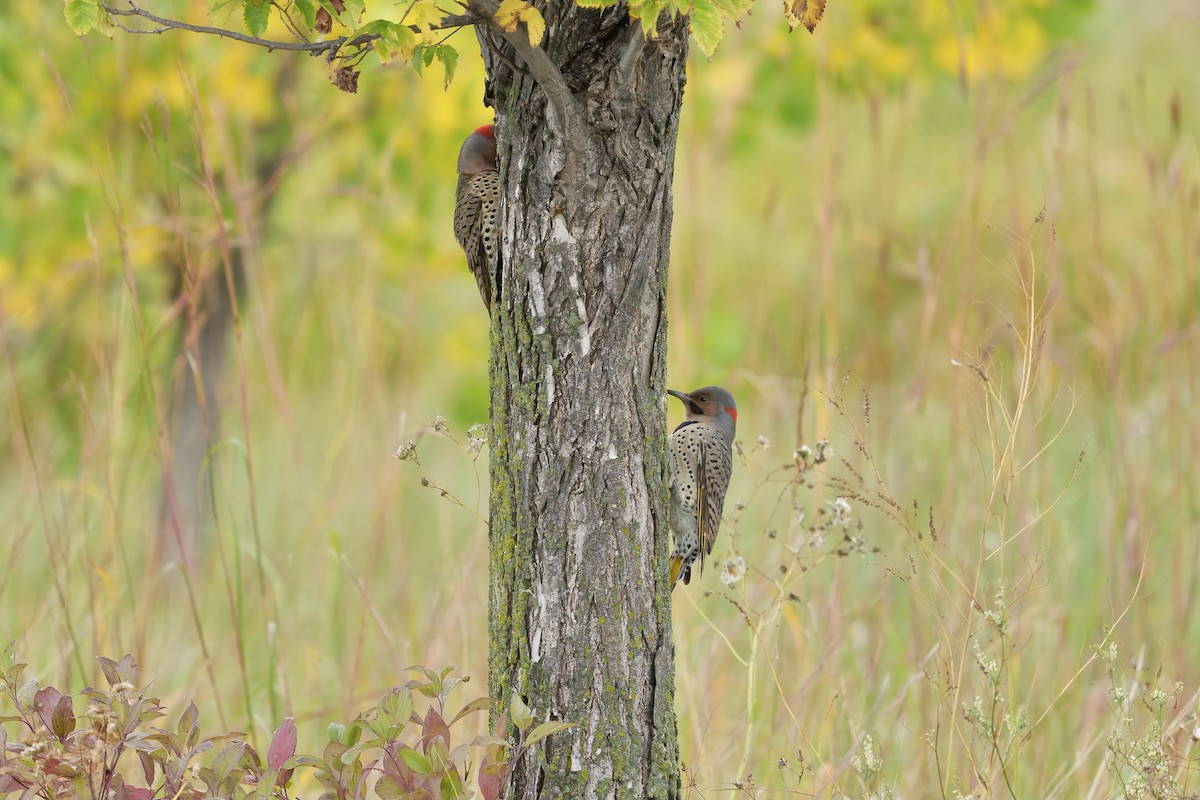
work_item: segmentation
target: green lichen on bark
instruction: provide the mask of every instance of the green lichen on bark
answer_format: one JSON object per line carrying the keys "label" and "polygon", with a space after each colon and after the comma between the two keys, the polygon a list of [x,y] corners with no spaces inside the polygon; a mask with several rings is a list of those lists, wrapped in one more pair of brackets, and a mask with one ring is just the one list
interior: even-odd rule
{"label": "green lichen on bark", "polygon": [[521,59],[492,61],[493,98],[500,98],[497,123],[503,193],[501,294],[493,309],[491,361],[492,449],[490,632],[490,693],[504,705],[516,689],[540,721],[553,717],[580,725],[550,738],[513,769],[512,796],[524,800],[553,797],[676,800],[680,795],[667,559],[669,544],[665,414],[665,303],[671,208],[670,187],[686,54],[686,19],[661,25],[658,38],[646,42],[635,24],[580,9],[572,3],[548,0],[557,23],[547,46],[577,99],[601,104],[576,116],[546,107],[542,87],[530,72],[510,68]]}

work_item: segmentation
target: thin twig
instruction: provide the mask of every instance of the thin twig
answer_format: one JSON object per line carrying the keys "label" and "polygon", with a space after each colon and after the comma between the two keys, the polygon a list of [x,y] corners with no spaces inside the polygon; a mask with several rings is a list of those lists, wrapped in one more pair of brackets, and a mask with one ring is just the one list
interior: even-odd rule
{"label": "thin twig", "polygon": [[[117,9],[106,4],[102,6],[106,12],[114,17],[141,17],[160,26],[152,29],[132,29],[116,23],[123,31],[135,34],[150,34],[159,35],[170,30],[180,30],[222,37],[265,48],[271,51],[277,50],[306,52],[312,54],[335,53],[344,45],[363,47],[380,38],[380,34],[365,34],[352,37],[344,36],[318,42],[287,42],[264,39],[235,31],[211,26],[193,24],[160,17],[131,3],[127,9]],[[478,24],[482,21],[477,15],[469,13],[461,15],[449,15],[430,28],[434,30],[457,28]],[[421,32],[417,26],[408,26],[415,32]]]}

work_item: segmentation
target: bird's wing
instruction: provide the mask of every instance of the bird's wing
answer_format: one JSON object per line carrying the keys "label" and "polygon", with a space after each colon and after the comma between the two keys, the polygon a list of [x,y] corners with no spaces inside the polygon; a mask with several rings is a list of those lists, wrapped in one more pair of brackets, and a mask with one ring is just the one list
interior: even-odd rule
{"label": "bird's wing", "polygon": [[459,180],[459,190],[456,194],[457,198],[454,216],[454,232],[456,240],[466,252],[478,247],[478,241],[471,241],[478,236],[478,227],[471,223],[478,218],[481,201],[479,196],[469,190],[470,177],[462,176]]}
{"label": "bird's wing", "polygon": [[703,559],[712,552],[720,526],[723,508],[732,462],[731,452],[722,442],[713,440],[721,438],[715,432],[713,437],[704,437],[700,450],[699,479],[699,495],[697,499],[697,509],[699,520],[698,528],[700,540],[701,568],[703,568]]}
{"label": "bird's wing", "polygon": [[723,496],[722,487],[715,486],[707,467],[711,454],[717,449],[712,442],[708,441],[708,437],[701,437],[698,443],[696,471],[696,503],[697,527],[700,546],[699,550],[700,570],[702,575],[705,557],[711,553],[719,529]]}
{"label": "bird's wing", "polygon": [[495,173],[487,172],[471,177],[461,177],[454,217],[454,230],[456,239],[464,250],[469,268],[476,280],[482,298],[489,309],[492,295],[492,274],[498,244],[495,240],[495,221],[498,205],[494,198],[494,192],[489,195],[486,189],[495,187],[490,185],[496,178]]}
{"label": "bird's wing", "polygon": [[492,263],[482,240],[479,245],[473,252],[475,257],[468,256],[469,266],[476,280],[479,291],[489,311],[492,297]]}

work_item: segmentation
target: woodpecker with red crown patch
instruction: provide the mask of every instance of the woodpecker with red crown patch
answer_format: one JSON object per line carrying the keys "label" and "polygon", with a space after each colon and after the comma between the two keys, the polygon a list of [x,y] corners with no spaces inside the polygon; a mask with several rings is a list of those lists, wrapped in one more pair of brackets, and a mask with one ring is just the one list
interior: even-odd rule
{"label": "woodpecker with red crown patch", "polygon": [[490,302],[495,295],[498,278],[500,188],[494,125],[488,124],[478,128],[467,137],[460,150],[457,165],[458,178],[454,219],[454,231],[456,239],[465,252],[468,266],[476,281],[486,308],[490,311]]}
{"label": "woodpecker with red crown patch", "polygon": [[732,447],[736,430],[737,408],[731,393],[722,387],[708,386],[686,393],[668,389],[669,394],[682,400],[687,418],[669,436],[669,457],[671,508],[670,526],[674,535],[674,548],[670,563],[670,579],[673,587],[682,576],[684,584],[690,583],[692,563],[699,557],[701,573],[705,557],[711,554],[720,525],[724,502],[732,470]]}

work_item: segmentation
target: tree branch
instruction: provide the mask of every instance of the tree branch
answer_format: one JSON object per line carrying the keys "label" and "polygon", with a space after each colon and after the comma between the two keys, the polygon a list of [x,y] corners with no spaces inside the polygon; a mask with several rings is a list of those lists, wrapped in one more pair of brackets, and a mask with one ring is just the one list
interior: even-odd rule
{"label": "tree branch", "polygon": [[[126,27],[113,20],[122,31],[134,34],[161,34],[169,30],[182,30],[201,34],[214,35],[265,48],[271,51],[277,50],[305,52],[315,55],[327,53],[331,59],[344,45],[363,46],[379,38],[379,34],[366,34],[354,37],[344,36],[318,42],[286,42],[263,39],[231,30],[209,26],[192,24],[160,17],[131,3],[127,9],[118,9],[102,3],[103,10],[113,17],[140,17],[160,26],[152,29],[138,29]],[[482,21],[473,12],[468,14],[447,16],[431,28],[437,30],[462,27],[478,24]],[[408,26],[415,32],[421,32],[417,26]]]}
{"label": "tree branch", "polygon": [[504,31],[495,21],[495,16],[500,4],[495,0],[468,0],[468,10],[474,12],[475,17],[484,17],[492,29],[498,31],[513,47],[518,55],[525,61],[529,73],[545,93],[549,103],[559,114],[565,129],[575,128],[584,124],[583,110],[567,85],[560,70],[542,47],[531,45],[525,32],[518,30],[511,33]]}

